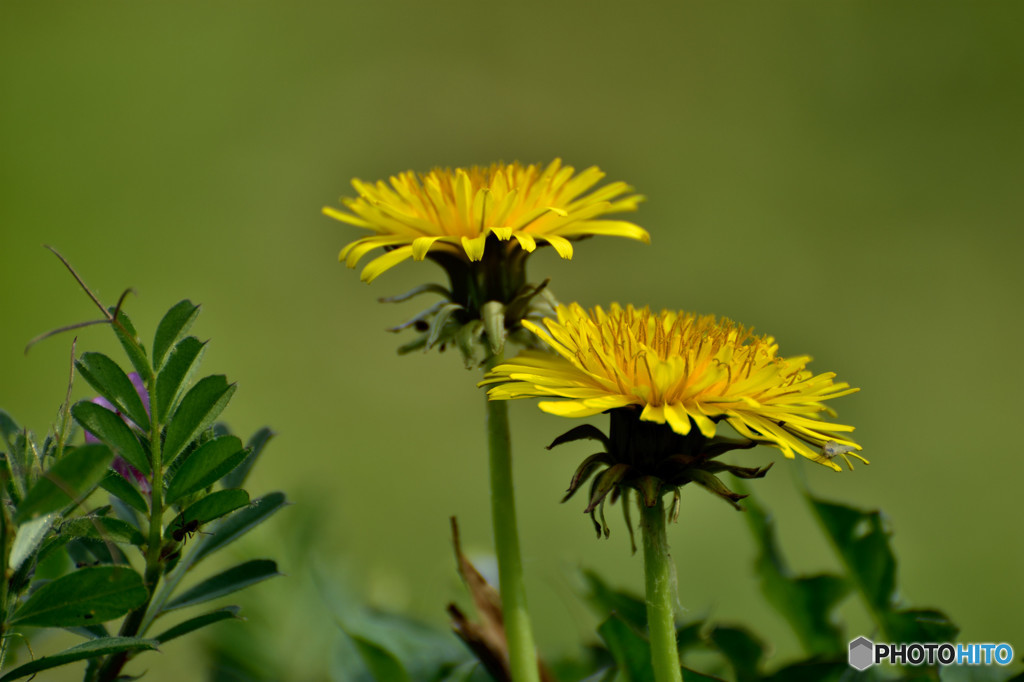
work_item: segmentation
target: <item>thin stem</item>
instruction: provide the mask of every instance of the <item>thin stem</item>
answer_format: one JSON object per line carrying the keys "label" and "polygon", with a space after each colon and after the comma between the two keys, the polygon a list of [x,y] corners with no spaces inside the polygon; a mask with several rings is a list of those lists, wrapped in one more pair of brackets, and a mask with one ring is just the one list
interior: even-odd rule
{"label": "thin stem", "polygon": [[[147,611],[155,593],[162,571],[161,553],[163,538],[163,469],[161,436],[162,422],[155,416],[160,413],[154,378],[147,382],[147,389],[150,400],[150,431],[149,436],[152,468],[151,481],[149,528],[144,582],[149,596],[144,603],[127,615],[119,632],[120,636],[129,637],[142,636],[152,621],[146,618]],[[96,671],[94,679],[100,682],[116,679],[129,657],[129,651],[111,655]]]}
{"label": "thin stem", "polygon": [[656,682],[682,682],[682,678],[675,629],[672,588],[674,567],[668,548],[666,529],[666,515],[663,502],[660,495],[655,506],[649,508],[641,502],[641,524],[644,558],[646,605],[652,660]]}
{"label": "thin stem", "polygon": [[[534,641],[528,614],[518,535],[511,462],[511,451],[507,404],[503,400],[487,401],[487,419],[493,528],[498,564],[503,617],[507,638],[511,676],[515,682],[539,682],[539,675]],[[487,370],[491,369],[503,360],[500,354],[488,359]]]}

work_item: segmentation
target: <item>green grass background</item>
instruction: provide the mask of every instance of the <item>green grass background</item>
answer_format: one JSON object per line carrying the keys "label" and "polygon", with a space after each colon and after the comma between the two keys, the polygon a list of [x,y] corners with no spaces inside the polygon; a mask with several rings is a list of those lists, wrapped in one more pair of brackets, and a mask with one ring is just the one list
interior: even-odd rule
{"label": "green grass background", "polygon": [[[361,232],[320,215],[320,207],[351,193],[350,177],[374,180],[405,169],[561,158],[580,169],[594,163],[650,198],[632,218],[651,232],[652,246],[608,238],[581,242],[571,263],[545,251],[531,258],[531,279],[550,277],[560,299],[591,305],[619,301],[726,315],[778,337],[783,354],[813,354],[812,369],[834,371],[863,391],[837,402],[841,420],[854,425],[872,465],[841,474],[805,465],[810,484],[821,494],[886,511],[893,520],[904,593],[913,605],[942,607],[962,626],[964,641],[1008,641],[1024,654],[1024,554],[1019,497],[1024,464],[1021,442],[1021,221],[1024,214],[1024,14],[1016,3],[827,3],[131,2],[2,2],[0,9],[0,405],[36,431],[45,431],[64,394],[71,335],[49,340],[23,355],[24,343],[40,332],[96,314],[43,243],[58,247],[106,302],[133,286],[127,309],[148,338],[163,311],[185,296],[204,305],[195,333],[212,340],[204,367],[240,384],[225,420],[244,433],[267,423],[279,431],[254,479],[256,492],[282,488],[323,527],[307,550],[349,567],[368,599],[442,623],[445,602],[458,595],[446,519],[458,515],[468,548],[486,552],[490,542],[481,394],[453,354],[395,357],[400,339],[382,331],[418,310],[374,301],[442,275],[434,265],[408,262],[368,286],[336,261],[337,251]],[[641,565],[616,519],[610,541],[596,541],[580,501],[557,502],[587,446],[541,447],[574,423],[545,415],[526,401],[512,407],[522,539],[538,641],[546,654],[571,653],[594,625],[573,592],[578,567],[596,568],[616,584],[641,589]],[[796,652],[785,625],[766,609],[750,572],[753,550],[742,516],[701,490],[686,490],[679,526],[669,528],[683,604],[690,614],[750,622],[777,645],[775,663]],[[812,572],[837,565],[795,493],[791,462],[781,461],[757,489],[778,517],[796,568]],[[178,679],[167,663],[201,669],[201,658],[184,639],[143,664],[152,680]],[[308,572],[299,569],[234,601],[285,604],[308,585]],[[261,531],[262,552],[273,552],[296,526],[281,520]],[[79,332],[78,349],[114,349],[102,327]],[[872,634],[855,602],[843,610],[853,634]],[[764,448],[734,458],[750,464],[783,458]],[[274,628],[265,620],[229,627]],[[285,572],[300,560],[281,557]]]}

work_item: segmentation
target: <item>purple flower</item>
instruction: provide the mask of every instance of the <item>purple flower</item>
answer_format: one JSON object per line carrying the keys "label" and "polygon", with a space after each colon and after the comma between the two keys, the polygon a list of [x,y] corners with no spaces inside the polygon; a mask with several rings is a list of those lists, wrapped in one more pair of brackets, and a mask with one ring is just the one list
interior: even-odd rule
{"label": "purple flower", "polygon": [[[124,478],[136,481],[141,491],[148,495],[151,491],[150,483],[145,477],[143,473],[130,464],[122,456],[116,456],[112,463],[112,468]],[[150,403],[148,393],[141,377],[138,373],[133,372],[128,376],[141,400],[148,415],[150,411]],[[102,397],[96,397],[90,401],[116,413],[131,429],[139,431],[143,430],[106,399]],[[85,430],[85,440],[89,443],[95,443],[100,441],[89,430]]]}

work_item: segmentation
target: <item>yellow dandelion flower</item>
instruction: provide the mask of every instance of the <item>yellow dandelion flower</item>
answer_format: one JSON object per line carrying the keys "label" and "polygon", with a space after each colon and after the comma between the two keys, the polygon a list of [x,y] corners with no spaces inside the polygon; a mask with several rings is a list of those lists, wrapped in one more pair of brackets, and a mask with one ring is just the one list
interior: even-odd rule
{"label": "yellow dandelion flower", "polygon": [[572,241],[590,235],[613,235],[649,242],[649,234],[641,227],[627,221],[602,219],[608,214],[635,210],[643,197],[630,193],[633,189],[621,181],[590,191],[605,175],[595,166],[579,173],[557,159],[547,166],[496,163],[488,167],[435,169],[423,175],[408,171],[375,184],[352,180],[359,197],[341,199],[347,211],[325,206],[323,212],[328,216],[375,233],[346,245],[338,258],[353,268],[371,250],[382,247],[386,252],[367,263],[360,278],[368,283],[385,271],[408,258],[423,260],[428,256],[452,255],[469,262],[481,261],[490,235],[527,253],[535,250],[539,242],[550,244],[565,260],[573,257]]}
{"label": "yellow dandelion flower", "polygon": [[864,458],[854,452],[862,448],[846,436],[855,427],[823,421],[820,413],[831,413],[825,402],[860,390],[834,380],[835,373],[814,374],[806,368],[810,356],[780,357],[773,337],[752,335],[751,330],[728,319],[664,310],[659,313],[613,304],[607,312],[598,306],[589,312],[577,304],[557,307],[557,320],[544,319],[545,330],[529,321],[522,322],[557,354],[528,351],[495,368],[485,379],[491,399],[561,398],[539,402],[541,410],[565,417],[584,417],[623,407],[639,411],[639,420],[669,425],[674,433],[685,436],[695,427],[706,439],[715,437],[718,422],[725,421],[746,438],[776,447],[789,459],[799,455],[839,471],[835,456]]}

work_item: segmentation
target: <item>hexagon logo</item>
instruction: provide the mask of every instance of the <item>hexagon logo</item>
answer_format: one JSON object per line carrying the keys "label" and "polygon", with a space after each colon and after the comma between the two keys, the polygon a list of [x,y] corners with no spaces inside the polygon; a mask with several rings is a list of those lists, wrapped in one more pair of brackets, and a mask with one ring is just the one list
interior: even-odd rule
{"label": "hexagon logo", "polygon": [[849,649],[848,662],[850,666],[860,671],[862,671],[873,665],[873,642],[862,636],[849,642]]}

